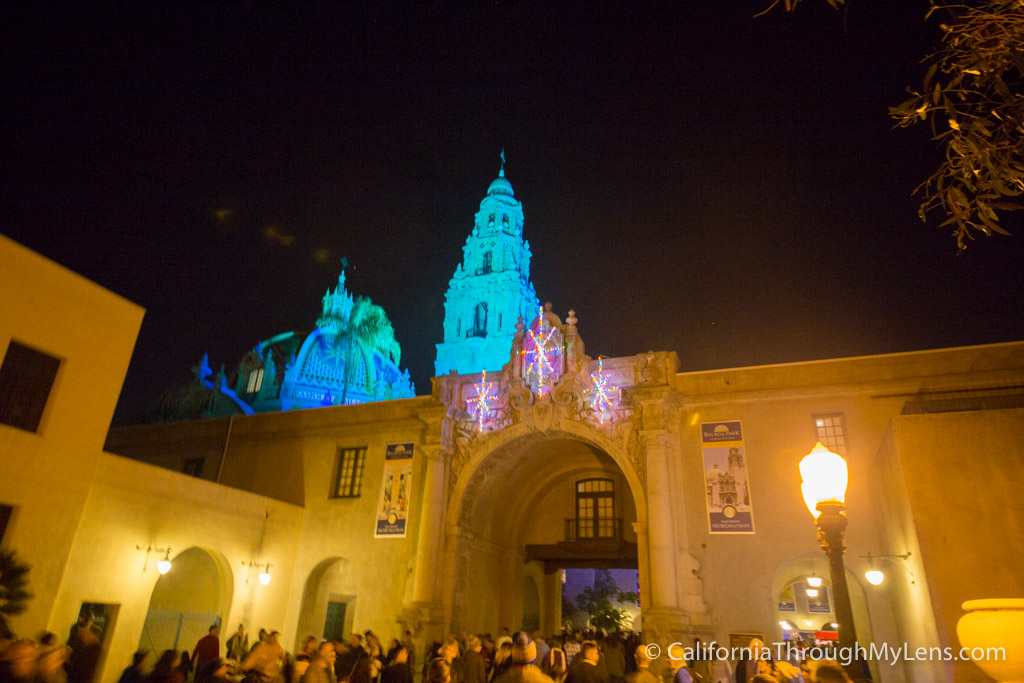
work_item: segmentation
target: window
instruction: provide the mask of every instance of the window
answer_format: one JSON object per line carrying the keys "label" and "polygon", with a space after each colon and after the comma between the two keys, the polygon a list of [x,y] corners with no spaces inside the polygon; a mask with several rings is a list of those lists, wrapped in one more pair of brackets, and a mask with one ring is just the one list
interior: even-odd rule
{"label": "window", "polygon": [[348,448],[339,449],[339,457],[336,480],[332,496],[341,498],[352,497],[359,497],[361,492],[361,481],[366,451],[366,447]]}
{"label": "window", "polygon": [[53,385],[60,362],[59,359],[11,340],[0,368],[0,422],[30,432],[36,432]]}
{"label": "window", "polygon": [[847,454],[846,432],[845,428],[844,417],[842,413],[818,415],[813,416],[817,435],[817,440],[832,451],[844,456]]}
{"label": "window", "polygon": [[201,477],[205,460],[206,459],[201,457],[199,458],[193,458],[185,460],[183,468],[183,472],[184,474],[196,477]]}
{"label": "window", "polygon": [[259,391],[261,387],[264,371],[262,367],[254,370],[250,373],[247,388],[247,393],[255,393]]}
{"label": "window", "polygon": [[13,513],[13,507],[5,504],[0,504],[0,542],[3,542],[4,535]]}
{"label": "window", "polygon": [[482,261],[481,270],[481,274],[488,274],[492,272],[492,252],[488,251],[483,254]]}
{"label": "window", "polygon": [[587,479],[576,483],[576,538],[581,539],[604,538],[612,539],[617,537],[617,531],[614,507],[614,482],[610,479]]}
{"label": "window", "polygon": [[474,307],[472,328],[467,330],[466,335],[467,338],[478,337],[487,337],[487,306],[486,302],[481,302]]}

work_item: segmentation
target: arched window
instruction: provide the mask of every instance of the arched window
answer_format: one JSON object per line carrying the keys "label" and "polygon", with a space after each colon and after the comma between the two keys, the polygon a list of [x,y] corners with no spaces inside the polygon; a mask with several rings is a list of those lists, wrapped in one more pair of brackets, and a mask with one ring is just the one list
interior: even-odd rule
{"label": "arched window", "polygon": [[615,500],[614,483],[613,479],[596,478],[580,480],[576,484],[576,539],[613,539],[618,538],[618,521],[615,516]]}
{"label": "arched window", "polygon": [[473,326],[467,330],[467,337],[486,337],[487,319],[487,304],[481,301],[474,309]]}
{"label": "arched window", "polygon": [[262,385],[262,381],[264,373],[264,369],[261,367],[256,369],[255,369],[250,373],[247,388],[247,393],[254,393],[259,392]]}
{"label": "arched window", "polygon": [[481,268],[481,274],[487,274],[492,272],[492,252],[488,251],[483,254]]}
{"label": "arched window", "polygon": [[491,214],[489,217],[488,223],[488,227],[494,227],[495,225],[495,215]]}

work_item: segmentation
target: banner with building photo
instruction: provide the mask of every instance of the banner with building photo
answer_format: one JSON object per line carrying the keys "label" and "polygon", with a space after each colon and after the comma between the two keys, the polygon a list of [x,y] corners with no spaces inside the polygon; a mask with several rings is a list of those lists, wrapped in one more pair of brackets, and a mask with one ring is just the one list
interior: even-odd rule
{"label": "banner with building photo", "polygon": [[380,538],[400,538],[406,536],[408,512],[410,500],[414,445],[413,443],[387,444],[380,496],[378,502],[375,537]]}
{"label": "banner with building photo", "polygon": [[701,423],[702,448],[705,471],[706,495],[710,533],[754,533],[751,501],[748,485],[745,451],[740,421]]}

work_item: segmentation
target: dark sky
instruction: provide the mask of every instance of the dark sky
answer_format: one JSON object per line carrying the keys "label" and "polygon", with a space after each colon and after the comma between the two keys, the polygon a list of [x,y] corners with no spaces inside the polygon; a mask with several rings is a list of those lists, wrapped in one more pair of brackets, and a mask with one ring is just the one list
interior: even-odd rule
{"label": "dark sky", "polygon": [[[336,282],[341,255],[355,264],[349,288],[386,307],[420,394],[427,392],[443,316],[443,298],[480,200],[497,172],[501,147],[507,150],[507,174],[524,206],[536,290],[561,315],[575,307],[588,353],[617,356],[657,349],[676,350],[687,371],[1024,339],[1022,237],[981,239],[960,256],[946,230],[918,220],[912,190],[942,158],[927,129],[895,130],[886,112],[925,71],[919,61],[938,40],[937,21],[925,22],[926,1],[852,0],[842,12],[808,0],[795,12],[754,16],[769,1],[683,0],[664,3],[377,3],[372,5],[171,3],[33,10],[7,3],[1,11],[0,231],[148,309],[116,416],[122,422],[187,373],[203,352],[231,367],[259,338],[313,326],[324,290]],[[1006,225],[1020,236],[1022,218],[1008,215]]]}

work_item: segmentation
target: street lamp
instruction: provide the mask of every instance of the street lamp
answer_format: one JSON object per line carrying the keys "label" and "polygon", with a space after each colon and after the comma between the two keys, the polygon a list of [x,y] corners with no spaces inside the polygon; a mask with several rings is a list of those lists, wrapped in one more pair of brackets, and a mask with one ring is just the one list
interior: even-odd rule
{"label": "street lamp", "polygon": [[833,597],[838,626],[838,646],[850,654],[848,665],[844,667],[852,679],[863,679],[865,672],[857,655],[854,623],[843,559],[844,546],[843,539],[847,524],[845,497],[848,481],[847,462],[839,455],[829,450],[818,441],[812,451],[801,460],[799,467],[802,480],[801,489],[805,503],[817,525],[817,538],[828,559]]}

